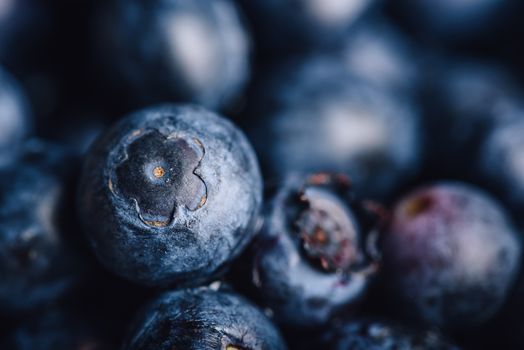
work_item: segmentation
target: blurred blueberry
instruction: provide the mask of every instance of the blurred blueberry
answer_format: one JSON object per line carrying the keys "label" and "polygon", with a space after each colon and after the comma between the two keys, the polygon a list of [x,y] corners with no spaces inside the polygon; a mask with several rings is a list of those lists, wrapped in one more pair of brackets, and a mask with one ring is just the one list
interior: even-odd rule
{"label": "blurred blueberry", "polygon": [[501,20],[511,7],[516,2],[512,0],[441,0],[437,1],[429,0],[403,0],[396,3],[413,24],[418,31],[434,37],[444,38],[453,40],[462,37],[467,37],[485,29],[491,28]]}
{"label": "blurred blueberry", "polygon": [[101,327],[105,320],[98,320],[84,311],[76,311],[71,308],[57,307],[52,307],[41,311],[26,319],[14,329],[4,342],[2,346],[3,349],[18,350],[56,350],[60,349],[69,350],[106,350],[115,349],[114,344],[110,345],[105,338],[104,330]]}
{"label": "blurred blueberry", "polygon": [[136,112],[123,119],[102,135],[92,148],[85,164],[79,194],[79,213],[85,230],[100,261],[109,269],[122,277],[149,285],[197,284],[210,279],[224,270],[228,263],[241,252],[252,238],[262,198],[262,183],[255,154],[243,134],[230,122],[200,107],[180,105],[163,105]]}
{"label": "blurred blueberry", "polygon": [[374,239],[377,233],[378,218],[362,204],[353,199],[348,180],[344,175],[317,174],[307,177],[290,177],[278,190],[268,205],[265,217],[265,222],[255,247],[253,267],[253,282],[264,304],[273,312],[276,321],[289,326],[302,327],[315,327],[323,324],[343,311],[354,309],[359,303],[378,267],[374,249]]}
{"label": "blurred blueberry", "polygon": [[390,23],[382,18],[366,21],[349,32],[340,45],[342,49],[340,53],[343,64],[354,74],[374,83],[375,85],[382,86],[393,91],[405,91],[410,92],[417,86],[420,64],[415,47],[412,42]]}
{"label": "blurred blueberry", "polygon": [[269,177],[281,177],[294,172],[304,173],[322,171],[345,172],[350,175],[358,192],[369,196],[384,196],[402,181],[407,179],[418,170],[421,145],[418,112],[411,99],[404,95],[400,96],[351,75],[338,60],[321,57],[290,63],[272,74],[272,78],[261,87],[250,105],[251,115],[258,119],[250,131],[254,144]]}
{"label": "blurred blueberry", "polygon": [[228,291],[217,291],[207,288],[198,288],[164,293],[151,302],[138,316],[123,347],[126,350],[146,350],[150,349],[161,350],[181,349],[196,350],[213,350],[217,349],[232,350],[256,349],[267,350],[284,350],[286,347],[277,330],[261,311],[240,296]]}
{"label": "blurred blueberry", "polygon": [[348,29],[357,23],[378,1],[374,0],[240,0],[246,10],[257,37],[258,43],[264,51],[300,51],[306,48],[325,45],[331,42],[340,40]]}
{"label": "blurred blueberry", "polygon": [[431,60],[427,64],[432,67],[426,71],[424,88],[422,97],[424,101],[426,138],[428,142],[427,155],[427,160],[432,167],[433,172],[437,171],[444,175],[463,175],[476,170],[471,165],[471,160],[477,157],[480,145],[490,130],[509,119],[513,119],[515,110],[521,108],[523,95],[518,84],[503,67],[471,60],[451,60],[435,62]]}
{"label": "blurred blueberry", "polygon": [[79,246],[80,228],[75,226],[74,213],[70,201],[70,194],[74,187],[71,182],[71,178],[75,173],[75,162],[66,155],[61,148],[35,141],[26,146],[21,160],[0,171],[0,247],[0,308],[8,312],[29,310],[61,297],[73,287],[82,277],[85,267],[83,257]]}
{"label": "blurred blueberry", "polygon": [[453,345],[446,340],[439,334],[433,331],[427,330],[416,330],[391,322],[367,320],[354,320],[334,327],[326,332],[323,341],[323,345],[331,350],[440,350],[459,350],[459,348]]}
{"label": "blurred blueberry", "polygon": [[480,154],[480,172],[487,178],[490,183],[495,185],[501,192],[503,196],[516,210],[521,224],[524,224],[524,219],[520,216],[524,211],[524,107],[519,110],[512,111],[512,117],[508,117],[508,121],[499,125],[492,130],[485,139]]}
{"label": "blurred blueberry", "polygon": [[38,51],[38,49],[49,35],[51,31],[51,20],[49,13],[50,3],[40,0],[0,0],[0,63],[16,67],[21,68],[23,64],[34,59],[33,55]]}
{"label": "blurred blueberry", "polygon": [[231,0],[155,0],[151,1],[127,0],[111,1],[101,16],[96,39],[97,51],[108,66],[108,83],[117,78],[123,86],[130,89],[133,97],[143,104],[172,101],[200,103],[210,108],[223,107],[240,94],[249,76],[249,50],[250,42],[237,10]]}
{"label": "blurred blueberry", "polygon": [[519,270],[521,254],[521,239],[503,208],[481,190],[462,183],[442,182],[419,189],[401,199],[395,207],[390,227],[382,236],[381,246],[384,262],[384,272],[388,285],[404,306],[403,312],[429,324],[451,329],[466,328],[478,325],[491,318],[505,301]]}
{"label": "blurred blueberry", "polygon": [[0,166],[3,166],[15,159],[20,149],[22,142],[29,132],[31,125],[31,118],[28,103],[20,88],[13,78],[5,71],[0,66]]}

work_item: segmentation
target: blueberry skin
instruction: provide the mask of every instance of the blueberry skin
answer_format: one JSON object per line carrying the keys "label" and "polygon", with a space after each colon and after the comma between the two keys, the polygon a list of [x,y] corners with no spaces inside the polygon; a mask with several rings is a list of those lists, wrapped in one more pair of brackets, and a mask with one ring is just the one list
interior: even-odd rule
{"label": "blueberry skin", "polygon": [[[518,214],[524,212],[524,138],[522,137],[524,130],[524,105],[512,113],[512,117],[508,117],[508,121],[500,124],[491,131],[485,139],[481,149],[478,168],[488,182],[495,185],[502,195]],[[519,224],[524,224],[524,221],[519,214]]]}
{"label": "blueberry skin", "polygon": [[278,51],[301,51],[324,46],[342,39],[345,33],[379,2],[375,0],[302,0],[295,1],[291,0],[242,0],[241,3],[245,9],[256,34],[258,43],[265,52]]}
{"label": "blueberry skin", "polygon": [[274,313],[274,320],[286,326],[312,328],[324,324],[331,318],[344,311],[354,311],[360,302],[378,269],[378,261],[374,248],[374,239],[377,233],[377,221],[374,213],[369,212],[359,203],[352,198],[347,178],[343,175],[331,174],[315,174],[308,177],[289,177],[268,204],[263,227],[257,239],[253,262],[253,283],[264,305]]}
{"label": "blueberry skin", "polygon": [[193,102],[215,109],[225,106],[240,94],[249,77],[250,66],[249,59],[250,41],[234,3],[228,0],[156,0],[147,2],[136,0],[116,0],[113,7],[107,9],[100,20],[97,41],[102,58],[107,63],[109,76],[120,79],[126,87],[130,88],[132,95],[143,103],[160,103],[166,101]]}
{"label": "blueberry skin", "polygon": [[379,320],[357,320],[344,323],[332,328],[324,335],[322,345],[326,348],[333,350],[345,350],[349,349],[354,350],[460,350],[457,346],[453,345],[446,340],[439,334],[433,331],[425,330],[415,330],[391,322]]}
{"label": "blueberry skin", "polygon": [[262,312],[242,297],[232,292],[218,291],[207,288],[197,288],[164,293],[151,302],[140,314],[136,320],[127,339],[124,343],[123,350],[171,349],[218,350],[242,350],[246,349],[269,350],[282,350],[287,349],[277,330]]}
{"label": "blueberry skin", "polygon": [[110,129],[95,143],[85,164],[79,192],[79,211],[83,226],[98,258],[108,269],[125,278],[148,285],[196,285],[217,275],[235,257],[241,252],[254,235],[253,229],[262,201],[262,183],[255,155],[244,135],[228,121],[200,107],[180,105],[162,105],[139,111],[123,119]]}
{"label": "blueberry skin", "polygon": [[28,134],[31,128],[31,118],[28,103],[19,86],[12,76],[0,67],[0,167],[12,162],[17,156],[22,146],[22,142]]}
{"label": "blueberry skin", "polygon": [[284,178],[287,174],[316,172],[320,171],[348,173],[360,194],[376,197],[385,196],[402,181],[416,173],[420,162],[421,143],[418,111],[412,100],[405,96],[398,96],[387,90],[376,86],[349,73],[347,69],[335,60],[317,57],[290,62],[272,75],[273,79],[262,84],[250,107],[251,114],[259,119],[250,130],[250,135],[269,177]]}
{"label": "blueberry skin", "polygon": [[76,242],[80,230],[67,221],[72,216],[69,210],[68,193],[71,189],[69,184],[71,172],[69,168],[74,168],[74,162],[65,156],[61,149],[48,144],[34,141],[26,146],[21,160],[0,171],[0,247],[0,309],[8,313],[28,311],[60,297],[72,289],[82,277],[85,270],[84,261]]}
{"label": "blueberry skin", "polygon": [[442,182],[419,189],[401,199],[395,207],[391,223],[381,240],[385,277],[397,300],[405,303],[405,310],[410,310],[413,317],[432,325],[451,329],[468,328],[482,323],[494,315],[506,299],[518,272],[521,256],[521,239],[503,208],[489,196],[478,189],[464,183]]}

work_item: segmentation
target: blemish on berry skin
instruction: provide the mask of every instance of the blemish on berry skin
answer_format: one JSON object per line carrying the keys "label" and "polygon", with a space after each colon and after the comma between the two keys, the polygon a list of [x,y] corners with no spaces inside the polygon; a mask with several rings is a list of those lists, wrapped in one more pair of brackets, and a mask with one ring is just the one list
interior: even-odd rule
{"label": "blemish on berry skin", "polygon": [[130,136],[130,138],[133,138],[139,136],[142,132],[143,131],[139,129],[134,131],[133,131]]}
{"label": "blemish on berry skin", "polygon": [[428,195],[422,195],[424,196],[419,196],[406,203],[405,208],[405,212],[408,217],[413,218],[423,213],[428,210],[433,206],[434,200]]}
{"label": "blemish on berry skin", "polygon": [[242,348],[234,345],[227,345],[226,350],[243,350]]}
{"label": "blemish on berry skin", "polygon": [[115,194],[114,187],[113,183],[111,179],[109,179],[108,182],[108,187],[110,191],[114,194]]}

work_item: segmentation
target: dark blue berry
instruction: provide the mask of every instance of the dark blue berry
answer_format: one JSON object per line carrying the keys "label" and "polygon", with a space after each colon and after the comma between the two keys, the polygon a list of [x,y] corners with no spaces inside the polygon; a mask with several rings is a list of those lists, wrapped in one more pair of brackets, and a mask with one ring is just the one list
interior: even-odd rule
{"label": "dark blue berry", "polygon": [[28,103],[19,86],[9,74],[0,67],[0,167],[14,160],[21,148],[22,142],[27,135],[31,126],[31,121]]}
{"label": "dark blue berry", "polygon": [[329,59],[320,58],[290,63],[277,74],[273,80],[262,86],[252,105],[252,114],[259,117],[259,121],[250,131],[256,148],[269,175],[284,177],[291,173],[303,173],[323,171],[344,172],[350,175],[358,190],[366,195],[381,196],[386,194],[400,182],[417,172],[421,145],[418,115],[410,100],[396,95],[349,74],[347,68]]}
{"label": "dark blue berry", "polygon": [[278,191],[268,206],[264,224],[257,243],[253,269],[253,282],[265,305],[271,309],[277,322],[292,326],[314,327],[325,323],[332,317],[343,310],[355,308],[366,290],[378,267],[373,248],[377,227],[375,214],[352,199],[347,178],[341,175],[317,174],[304,178],[291,177]]}
{"label": "dark blue berry", "polygon": [[208,288],[198,288],[165,293],[161,295],[148,305],[140,314],[136,320],[123,347],[126,350],[146,350],[150,349],[161,350],[181,349],[196,350],[249,350],[253,349],[268,350],[282,350],[287,349],[277,330],[262,312],[243,298],[231,292],[215,291]]}
{"label": "dark blue berry", "polygon": [[115,344],[110,345],[110,342],[106,340],[106,335],[102,326],[105,320],[98,320],[85,312],[57,306],[43,310],[28,318],[15,328],[1,345],[3,349],[20,350],[55,350],[59,349],[70,350],[106,350],[115,349]]}
{"label": "dark blue berry", "polygon": [[258,44],[266,51],[281,51],[285,52],[302,50],[325,45],[341,39],[348,30],[364,16],[378,1],[372,0],[267,0],[245,0],[241,2],[245,8],[257,35]]}
{"label": "dark blue berry", "polygon": [[521,215],[524,211],[524,112],[522,106],[519,110],[515,110],[507,122],[503,123],[492,129],[484,140],[480,155],[480,170],[484,177],[500,191],[503,196],[512,206],[518,214],[518,219],[520,224],[524,223]]}
{"label": "dark blue berry", "polygon": [[416,330],[392,323],[383,321],[358,320],[344,323],[334,327],[327,332],[323,338],[322,344],[326,349],[335,350],[444,350],[459,350],[459,348],[453,345],[446,340],[439,334],[433,331]]}
{"label": "dark blue berry", "polygon": [[[3,0],[0,4],[0,62],[7,64],[11,67],[26,69],[30,67],[26,64],[30,62],[35,63],[34,55],[44,44],[49,40],[52,29],[52,23],[50,15],[50,10],[53,6],[43,1],[35,0],[27,0],[22,2],[14,0]],[[42,54],[37,57],[42,58]]]}
{"label": "dark blue berry", "polygon": [[83,257],[78,245],[79,229],[73,225],[77,223],[71,219],[75,212],[71,210],[69,193],[73,190],[70,177],[74,174],[75,162],[66,156],[61,149],[39,142],[32,142],[26,146],[21,160],[0,171],[0,308],[9,312],[29,310],[61,297],[73,287],[81,278],[85,269]]}
{"label": "dark blue berry", "polygon": [[373,83],[396,92],[412,92],[417,85],[420,65],[418,53],[412,42],[391,23],[383,19],[383,18],[366,21],[349,32],[339,45],[335,55],[339,57],[348,71]]}
{"label": "dark blue berry", "polygon": [[218,108],[227,104],[240,93],[249,75],[249,40],[233,2],[229,0],[157,0],[144,2],[136,0],[116,0],[113,5],[104,12],[97,35],[98,49],[103,60],[107,61],[109,75],[120,80],[125,87],[130,89],[134,97],[146,103],[157,103],[166,101],[195,102],[211,108]]}
{"label": "dark blue berry", "polygon": [[428,161],[432,166],[432,172],[438,172],[443,176],[461,176],[477,170],[470,165],[470,160],[478,156],[480,146],[488,133],[499,124],[504,123],[509,119],[514,119],[513,111],[521,105],[522,93],[517,83],[510,74],[501,67],[491,64],[469,60],[455,60],[451,61],[437,62],[432,61],[427,65],[432,67],[426,75],[423,94],[425,113],[426,132],[428,144]]}
{"label": "dark blue berry", "polygon": [[507,214],[499,204],[480,190],[462,183],[442,182],[422,188],[404,197],[395,207],[389,229],[383,234],[381,246],[384,260],[384,269],[389,286],[400,301],[405,303],[404,311],[429,324],[451,329],[475,326],[491,318],[504,302],[512,286],[519,268],[521,253],[520,235],[513,226]]}
{"label": "dark blue berry", "polygon": [[254,153],[244,135],[228,121],[200,107],[165,105],[140,111],[125,118],[110,129],[95,143],[85,164],[79,194],[79,210],[83,225],[96,254],[103,264],[113,272],[128,279],[150,285],[197,284],[214,276],[242,251],[252,237],[255,223],[261,203],[262,182]]}
{"label": "dark blue berry", "polygon": [[413,25],[413,30],[426,35],[430,38],[439,38],[449,40],[455,40],[470,37],[489,28],[494,28],[494,25],[499,23],[512,7],[515,2],[511,0],[445,0],[437,1],[415,0],[398,1],[396,5],[401,5],[402,13],[410,20]]}

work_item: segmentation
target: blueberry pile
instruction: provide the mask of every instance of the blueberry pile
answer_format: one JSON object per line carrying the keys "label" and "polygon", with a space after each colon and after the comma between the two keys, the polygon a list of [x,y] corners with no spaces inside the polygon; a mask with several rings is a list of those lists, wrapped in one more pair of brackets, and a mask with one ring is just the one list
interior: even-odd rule
{"label": "blueberry pile", "polygon": [[524,51],[523,2],[511,0],[0,0],[0,350],[451,350],[524,349]]}

